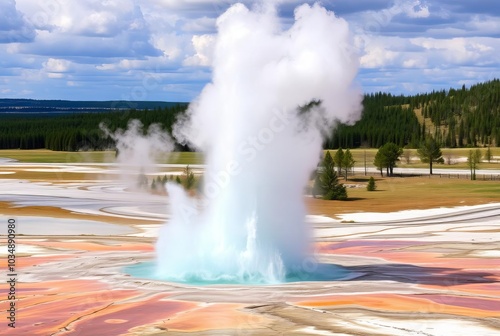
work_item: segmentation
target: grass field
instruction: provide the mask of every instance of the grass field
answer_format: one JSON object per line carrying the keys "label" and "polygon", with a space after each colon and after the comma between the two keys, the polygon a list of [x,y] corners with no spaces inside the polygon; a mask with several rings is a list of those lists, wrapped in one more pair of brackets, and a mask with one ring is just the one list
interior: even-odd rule
{"label": "grass field", "polygon": [[345,184],[358,184],[360,188],[347,188],[349,199],[345,201],[325,201],[318,199],[308,199],[307,204],[311,213],[332,216],[343,213],[368,212],[387,212],[414,209],[426,209],[440,207],[447,207],[482,204],[493,202],[500,202],[500,183],[496,181],[476,181],[442,178],[436,177],[430,178],[426,177],[388,178],[376,177],[377,191],[369,192],[365,188],[368,178],[364,176],[356,176],[349,179]]}
{"label": "grass field", "polygon": [[[350,185],[357,185],[357,188],[348,188],[349,200],[344,202],[338,201],[325,201],[318,199],[307,198],[307,204],[311,213],[332,216],[338,214],[365,211],[385,212],[412,209],[425,209],[439,207],[482,204],[492,202],[500,202],[500,183],[496,181],[472,181],[464,179],[431,177],[406,177],[382,178],[376,175],[377,191],[373,192],[367,192],[365,187],[368,179],[366,176],[352,176],[345,184]],[[105,163],[114,161],[114,152],[93,152],[79,153],[55,152],[44,150],[23,151],[17,150],[1,150],[0,156],[16,159],[22,162],[45,163]],[[86,180],[104,178],[96,174],[90,174],[75,172],[40,172],[28,170],[24,168],[4,167],[0,166],[0,172],[15,171],[16,174],[0,175],[0,178],[6,178],[25,179],[35,181],[47,181],[57,183],[64,183],[70,180]],[[161,162],[170,163],[187,164],[202,163],[202,156],[198,153],[173,153],[168,157],[164,157]],[[364,150],[354,150],[356,159],[364,158]],[[372,149],[367,151],[367,156],[373,156],[377,151]],[[465,152],[456,150],[457,156]]]}
{"label": "grass field", "polygon": [[[47,150],[0,150],[0,157],[13,159],[27,163],[111,163],[115,162],[115,151],[91,152],[59,152]],[[200,153],[190,152],[174,152],[159,158],[158,163],[183,164],[198,164],[203,162],[203,158]]]}
{"label": "grass field", "polygon": [[[0,150],[0,157],[15,159],[21,162],[40,163],[111,163],[115,161],[115,151],[91,152],[58,152],[47,150]],[[203,154],[194,152],[176,152],[165,155],[158,160],[159,163],[181,164],[199,164],[203,163]],[[378,149],[353,149],[351,151],[356,162],[355,167],[364,167],[365,158],[368,167],[373,167],[373,161]],[[417,156],[417,151],[411,148],[411,160],[408,164],[403,156],[398,164],[399,167],[412,168],[427,168],[428,164],[421,163]],[[444,149],[442,150],[445,161],[450,157],[454,162],[459,158],[466,157],[470,149]],[[480,169],[500,169],[500,148],[492,148],[492,152],[495,157],[490,163],[483,162],[479,166]],[[452,164],[435,164],[434,167],[439,168],[468,169],[466,162],[455,162]],[[331,150],[333,156],[336,150]],[[482,149],[483,153],[486,149]]]}

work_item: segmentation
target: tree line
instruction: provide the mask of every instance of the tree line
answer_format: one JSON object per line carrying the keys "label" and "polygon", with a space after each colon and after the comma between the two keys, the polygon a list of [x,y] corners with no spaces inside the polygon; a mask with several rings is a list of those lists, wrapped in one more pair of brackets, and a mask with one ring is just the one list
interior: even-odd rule
{"label": "tree line", "polygon": [[361,147],[378,148],[389,142],[394,143],[401,147],[416,148],[429,137],[434,138],[440,146],[451,148],[459,147],[500,146],[500,79],[496,79],[474,85],[469,88],[463,86],[459,89],[444,90],[410,96],[396,96],[382,92],[365,95],[363,103],[364,107],[362,118],[352,126],[341,124],[335,129],[325,144],[325,148],[357,148]]}
{"label": "tree line", "polygon": [[[410,96],[401,95],[397,96],[380,92],[365,95],[363,103],[364,109],[361,119],[353,125],[339,124],[324,143],[324,148],[332,149],[345,148],[379,148],[388,143],[407,148],[418,148],[428,138],[433,138],[440,147],[451,147],[500,146],[500,80],[496,79],[491,81],[457,89],[444,90]],[[176,120],[187,109],[187,104],[177,104],[170,106],[164,106],[143,110],[132,109],[101,112],[60,114],[40,113],[0,113],[0,149],[37,149],[44,148],[59,151],[94,150],[108,149],[114,146],[113,140],[104,138],[98,124],[104,122],[111,131],[121,128],[126,129],[129,119],[139,119],[146,128],[153,123],[159,123],[165,131],[170,132]],[[178,150],[188,150],[190,148],[178,145]]]}
{"label": "tree line", "polygon": [[[44,148],[56,151],[101,150],[113,148],[114,144],[113,140],[104,136],[104,132],[100,128],[100,124],[104,123],[109,130],[113,132],[118,128],[126,129],[130,119],[137,119],[141,121],[145,131],[153,122],[161,125],[164,131],[171,133],[173,126],[179,115],[185,111],[187,104],[178,104],[170,107],[160,107],[149,110],[138,110],[86,113],[76,113],[52,116],[47,114],[39,115],[18,113],[12,114],[0,114],[0,149],[40,149]],[[179,145],[179,150],[186,150],[183,146]]]}
{"label": "tree line", "polygon": [[[403,154],[403,148],[394,143],[390,142],[380,147],[375,156],[373,164],[380,172],[382,177],[385,168],[387,177],[395,175],[393,171]],[[429,174],[433,175],[433,167],[434,163],[444,163],[443,154],[439,143],[434,138],[429,136],[420,145],[417,150],[417,154],[422,162],[429,165]],[[484,153],[478,148],[470,149],[467,156],[467,165],[471,173],[471,180],[476,180],[476,171],[483,159],[490,163],[493,157],[491,148],[487,147]]]}

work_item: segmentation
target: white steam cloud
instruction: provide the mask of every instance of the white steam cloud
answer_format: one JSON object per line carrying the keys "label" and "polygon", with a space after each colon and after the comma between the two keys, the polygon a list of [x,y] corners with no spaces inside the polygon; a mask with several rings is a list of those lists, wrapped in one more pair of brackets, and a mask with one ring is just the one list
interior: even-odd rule
{"label": "white steam cloud", "polygon": [[142,124],[139,120],[130,120],[126,130],[118,129],[113,133],[103,124],[100,125],[101,130],[105,133],[105,136],[113,139],[116,144],[117,153],[116,162],[121,171],[121,175],[129,180],[129,175],[147,174],[153,172],[154,168],[159,156],[162,154],[170,152],[174,149],[174,143],[168,133],[164,132],[158,124],[151,124],[145,133]]}
{"label": "white steam cloud", "polygon": [[264,5],[251,10],[240,3],[229,8],[217,21],[218,31],[215,42],[212,83],[206,86],[197,100],[190,105],[186,118],[178,123],[173,134],[179,141],[187,143],[206,153],[205,194],[207,201],[202,211],[175,186],[168,186],[173,206],[173,217],[162,230],[157,246],[159,277],[181,280],[228,280],[258,282],[274,282],[283,280],[285,274],[303,269],[305,260],[310,252],[310,233],[305,223],[306,210],[303,201],[304,188],[319,159],[324,133],[329,132],[337,121],[352,122],[360,115],[362,94],[353,84],[358,68],[358,57],[349,52],[352,43],[347,23],[319,5],[302,5],[295,10],[295,23],[287,30],[282,29],[274,6]]}

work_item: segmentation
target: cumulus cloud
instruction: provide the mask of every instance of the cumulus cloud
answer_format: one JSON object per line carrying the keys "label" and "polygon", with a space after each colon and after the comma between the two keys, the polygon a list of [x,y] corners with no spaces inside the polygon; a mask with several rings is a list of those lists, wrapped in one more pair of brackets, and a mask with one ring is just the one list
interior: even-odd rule
{"label": "cumulus cloud", "polygon": [[204,17],[188,21],[188,22],[183,25],[183,30],[187,32],[203,32],[212,31],[212,33],[215,29],[215,19],[204,16]]}
{"label": "cumulus cloud", "polygon": [[432,55],[434,52],[434,56],[445,60],[450,63],[459,65],[462,64],[470,64],[475,62],[479,62],[483,65],[487,63],[489,59],[494,62],[495,58],[498,62],[498,57],[494,55],[492,59],[487,56],[495,53],[495,49],[487,44],[481,43],[481,39],[475,38],[459,38],[445,39],[423,38],[424,37],[411,39],[412,43],[425,49],[429,52],[428,55]]}
{"label": "cumulus cloud", "polygon": [[471,30],[477,35],[485,36],[489,36],[493,35],[498,37],[500,30],[500,21],[498,17],[494,17],[489,15],[474,15],[471,20],[466,26]]}
{"label": "cumulus cloud", "polygon": [[411,56],[403,61],[402,66],[405,68],[421,68],[425,66],[426,66],[427,63],[425,59],[424,58],[419,56],[420,55],[414,55],[416,56]]}
{"label": "cumulus cloud", "polygon": [[413,18],[426,18],[430,16],[429,7],[421,3],[421,1],[417,0],[418,1],[406,2],[400,1],[400,5],[408,17]]}
{"label": "cumulus cloud", "polygon": [[128,56],[141,57],[161,54],[150,42],[150,32],[147,24],[144,19],[140,6],[134,0],[112,0],[106,1],[84,0],[80,1],[62,0],[50,2],[52,5],[42,2],[36,2],[32,0],[19,0],[19,7],[23,9],[28,20],[33,23],[40,32],[36,43],[24,46],[21,52],[52,56],[85,56],[124,57]]}
{"label": "cumulus cloud", "polygon": [[23,10],[28,20],[33,23],[38,30],[46,30],[58,32],[70,33],[76,35],[107,36],[117,35],[121,31],[125,29],[140,29],[144,24],[139,7],[134,4],[134,1],[130,0],[117,1],[117,0],[102,1],[88,0],[75,1],[67,0],[49,1],[17,0],[19,8]]}
{"label": "cumulus cloud", "polygon": [[60,73],[64,73],[69,71],[71,67],[71,62],[63,59],[59,59],[49,58],[47,62],[43,63],[44,67],[44,68],[47,72]]}
{"label": "cumulus cloud", "polygon": [[180,37],[175,33],[171,33],[169,34],[165,33],[163,34],[156,34],[152,36],[152,43],[156,49],[161,50],[164,56],[168,58],[171,61],[175,61],[179,59],[182,55],[182,51],[184,42],[184,38]]}
{"label": "cumulus cloud", "polygon": [[[161,80],[154,89],[148,89],[148,98],[161,100],[174,99],[190,100],[197,95],[210,76],[209,66],[213,59],[213,34],[215,30],[215,19],[238,0],[109,0],[105,1],[89,0],[1,0],[0,5],[0,89],[13,95],[19,95],[26,90],[34,92],[33,98],[74,98],[77,93],[91,95],[85,99],[97,97],[108,99],[127,97],[135,87],[143,87],[142,80],[153,75]],[[483,67],[492,67],[494,73],[500,64],[499,55],[493,51],[499,50],[500,12],[489,0],[462,1],[448,0],[336,0],[323,2],[340,17],[345,18],[356,35],[356,51],[361,57],[361,67],[369,70],[358,75],[366,90],[393,89],[393,80],[396,89],[409,87],[411,82],[418,88],[424,87],[413,80],[405,82],[401,76],[387,73],[387,68],[413,77],[412,69],[463,67],[472,67],[465,72],[456,68],[446,85],[451,86],[475,71],[479,81],[484,77]],[[289,27],[293,22],[293,8],[303,0],[279,0],[280,26]],[[70,72],[47,71],[47,66],[54,66],[49,59],[71,62]],[[434,80],[425,74],[416,77],[422,83]],[[66,81],[73,82],[81,91],[70,91]],[[249,8],[259,1],[243,0]],[[51,78],[51,90],[47,91],[47,77]]]}
{"label": "cumulus cloud", "polygon": [[362,66],[366,68],[376,68],[383,67],[393,62],[399,54],[396,52],[392,51],[380,46],[374,47],[369,47],[365,49],[366,53],[361,57],[360,61]]}
{"label": "cumulus cloud", "polygon": [[50,58],[45,62],[43,64],[43,71],[46,73],[49,78],[64,78],[66,73],[70,72],[71,71],[72,63],[69,61],[62,59],[58,59]]}
{"label": "cumulus cloud", "polygon": [[184,65],[191,66],[210,66],[214,50],[215,38],[213,35],[197,35],[193,36],[192,40],[192,44],[196,54],[185,59]]}
{"label": "cumulus cloud", "polygon": [[16,0],[3,0],[0,4],[0,43],[29,42],[33,41],[36,34],[33,26],[16,7]]}

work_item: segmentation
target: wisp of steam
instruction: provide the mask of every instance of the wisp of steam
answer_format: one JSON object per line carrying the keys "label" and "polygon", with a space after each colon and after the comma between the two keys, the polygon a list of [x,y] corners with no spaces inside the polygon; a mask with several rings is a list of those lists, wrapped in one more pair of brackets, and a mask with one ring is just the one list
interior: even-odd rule
{"label": "wisp of steam", "polygon": [[235,4],[216,20],[218,29],[213,58],[213,81],[205,87],[198,99],[191,104],[184,119],[179,121],[174,130],[174,137],[206,153],[206,169],[204,179],[203,200],[188,197],[182,188],[173,184],[167,185],[171,203],[171,219],[162,229],[156,246],[157,256],[157,276],[168,280],[220,282],[231,281],[250,283],[274,283],[283,281],[288,274],[303,271],[304,264],[311,252],[311,232],[305,222],[306,211],[303,199],[304,189],[320,157],[323,137],[337,121],[350,122],[357,118],[361,110],[361,93],[353,84],[358,68],[358,60],[352,52],[348,23],[317,4],[312,6],[305,4],[296,8],[294,24],[283,30],[275,6],[265,5],[249,9],[242,4]]}
{"label": "wisp of steam", "polygon": [[120,170],[120,175],[125,181],[132,182],[134,185],[138,182],[136,177],[140,174],[145,174],[153,172],[158,156],[164,154],[171,152],[174,148],[174,143],[168,133],[162,130],[159,124],[151,124],[145,132],[142,123],[138,120],[131,120],[128,124],[127,130],[119,129],[113,132],[104,124],[100,124],[100,128],[104,133],[105,137],[109,137],[114,140],[117,152],[116,160],[117,166]]}

